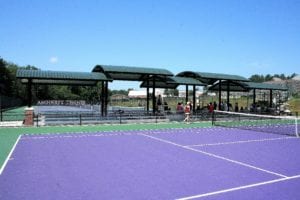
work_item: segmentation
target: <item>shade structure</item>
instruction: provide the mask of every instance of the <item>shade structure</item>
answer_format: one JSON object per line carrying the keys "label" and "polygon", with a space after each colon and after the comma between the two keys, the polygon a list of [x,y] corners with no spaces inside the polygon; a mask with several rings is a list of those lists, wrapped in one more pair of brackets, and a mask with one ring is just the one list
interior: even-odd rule
{"label": "shade structure", "polygon": [[246,78],[238,75],[234,75],[218,73],[201,72],[185,71],[177,74],[177,76],[184,77],[192,77],[197,79],[206,84],[211,85],[215,83],[216,81],[221,80],[226,80],[237,81],[246,82],[250,81]]}
{"label": "shade structure", "polygon": [[[163,88],[174,89],[178,87],[180,85],[189,85],[202,86],[206,86],[206,84],[196,79],[187,77],[181,77],[175,76],[169,77],[163,78],[165,77],[159,77],[158,75],[157,79],[156,84],[155,82],[157,88]],[[144,88],[153,86],[153,83],[151,82],[147,82],[145,79],[140,86],[140,87]]]}
{"label": "shade structure", "polygon": [[173,76],[173,73],[165,69],[155,68],[134,67],[124,66],[104,65],[96,65],[92,71],[95,72],[99,72],[103,73],[108,77],[114,80],[118,80],[137,81],[142,81],[150,76]]}
{"label": "shade structure", "polygon": [[60,85],[96,85],[98,81],[112,81],[112,79],[107,78],[103,73],[79,72],[54,71],[33,70],[21,69],[16,72],[16,77],[21,80],[22,83],[26,83],[30,82],[34,84],[39,84]]}

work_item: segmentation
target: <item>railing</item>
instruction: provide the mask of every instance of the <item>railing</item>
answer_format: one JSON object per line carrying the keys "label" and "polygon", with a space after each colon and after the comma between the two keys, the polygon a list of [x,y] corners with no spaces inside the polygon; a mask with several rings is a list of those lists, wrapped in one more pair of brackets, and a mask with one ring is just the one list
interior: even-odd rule
{"label": "railing", "polygon": [[[139,123],[148,123],[171,122],[183,122],[185,116],[183,112],[180,113],[168,111],[164,112],[157,112],[153,115],[152,111],[147,112],[143,110],[120,110],[109,111],[106,116],[101,116],[101,112],[55,112],[39,113],[34,115],[34,126],[45,126],[68,125],[79,125],[102,124],[116,124]],[[2,120],[0,124],[10,124],[7,126],[22,126],[25,118],[25,114],[15,113],[6,114],[2,116]],[[198,111],[191,114],[191,122],[202,121],[207,121],[211,120],[211,113],[205,111]]]}

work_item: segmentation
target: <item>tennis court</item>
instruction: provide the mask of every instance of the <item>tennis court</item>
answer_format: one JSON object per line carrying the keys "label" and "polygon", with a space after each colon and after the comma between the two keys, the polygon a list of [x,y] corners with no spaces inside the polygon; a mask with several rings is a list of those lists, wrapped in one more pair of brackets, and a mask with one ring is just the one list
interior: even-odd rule
{"label": "tennis court", "polygon": [[186,128],[169,128],[153,130],[125,130],[117,131],[52,134],[24,134],[19,136],[6,162],[2,168],[0,178],[0,199],[141,199],[293,199],[300,199],[300,159],[298,155],[300,148],[300,139],[294,136],[274,134],[234,128],[214,127],[201,128],[184,126]]}

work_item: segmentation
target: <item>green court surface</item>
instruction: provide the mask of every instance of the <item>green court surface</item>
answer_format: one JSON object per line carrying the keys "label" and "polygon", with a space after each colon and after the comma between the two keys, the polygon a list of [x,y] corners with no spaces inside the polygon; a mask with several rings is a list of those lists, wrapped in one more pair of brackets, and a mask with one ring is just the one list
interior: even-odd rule
{"label": "green court surface", "polygon": [[181,123],[169,123],[135,124],[118,124],[112,125],[106,124],[108,125],[80,126],[73,126],[39,127],[32,127],[10,128],[0,128],[0,169],[3,164],[15,142],[20,134],[47,134],[51,133],[56,134],[71,133],[94,132],[112,131],[133,130],[161,129],[176,128],[180,128],[203,127],[207,127],[211,126],[211,122],[196,122],[188,124],[180,122]]}

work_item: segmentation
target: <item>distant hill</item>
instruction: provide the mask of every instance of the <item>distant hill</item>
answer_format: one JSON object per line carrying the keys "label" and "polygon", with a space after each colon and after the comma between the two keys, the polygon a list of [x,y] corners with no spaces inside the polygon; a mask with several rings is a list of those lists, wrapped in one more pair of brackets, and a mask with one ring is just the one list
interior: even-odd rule
{"label": "distant hill", "polygon": [[292,78],[292,80],[299,81],[300,81],[300,75],[296,75],[296,76]]}
{"label": "distant hill", "polygon": [[275,77],[273,77],[271,81],[268,81],[264,83],[275,84],[285,86],[288,88],[289,92],[293,94],[298,93],[299,95],[300,91],[300,75],[297,75],[290,79],[284,80],[283,80],[279,78]]}

